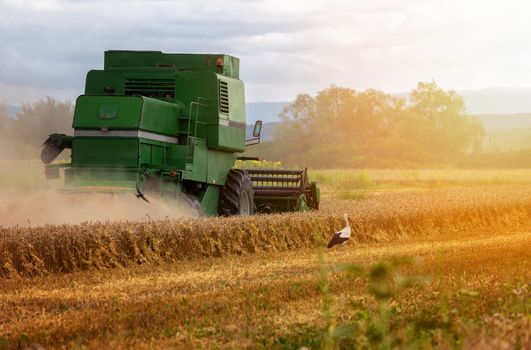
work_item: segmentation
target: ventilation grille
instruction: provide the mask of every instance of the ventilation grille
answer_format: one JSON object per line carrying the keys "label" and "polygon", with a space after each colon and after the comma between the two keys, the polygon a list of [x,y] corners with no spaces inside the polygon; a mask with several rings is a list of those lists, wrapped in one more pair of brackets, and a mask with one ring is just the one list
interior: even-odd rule
{"label": "ventilation grille", "polygon": [[141,95],[143,96],[161,99],[169,99],[175,97],[175,79],[160,79],[138,78],[130,78],[125,80],[125,95]]}
{"label": "ventilation grille", "polygon": [[228,83],[220,80],[219,90],[220,106],[220,113],[222,114],[229,115],[229,98],[228,87]]}

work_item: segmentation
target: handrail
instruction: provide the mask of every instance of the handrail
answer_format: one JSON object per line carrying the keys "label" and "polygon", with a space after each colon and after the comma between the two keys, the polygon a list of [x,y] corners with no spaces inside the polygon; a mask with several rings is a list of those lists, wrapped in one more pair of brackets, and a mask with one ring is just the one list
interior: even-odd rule
{"label": "handrail", "polygon": [[[199,106],[208,106],[208,104],[199,101],[203,100],[207,101],[207,99],[200,97],[198,97],[197,100],[190,103],[189,112],[189,119],[187,131],[187,135],[186,137],[187,143],[185,159],[185,164],[187,164],[189,155],[190,141],[191,141],[190,136],[192,120],[193,113],[192,112],[193,107],[196,106],[195,112],[194,135],[194,140],[197,136],[197,128],[199,113]],[[186,171],[186,167],[185,165],[185,169]]]}

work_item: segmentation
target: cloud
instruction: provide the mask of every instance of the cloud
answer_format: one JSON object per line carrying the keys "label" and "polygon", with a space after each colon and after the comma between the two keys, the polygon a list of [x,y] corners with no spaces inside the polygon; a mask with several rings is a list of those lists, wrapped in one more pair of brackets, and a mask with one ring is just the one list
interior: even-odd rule
{"label": "cloud", "polygon": [[103,67],[103,51],[110,49],[160,50],[167,52],[222,52],[241,57],[241,74],[245,82],[248,100],[289,100],[302,91],[312,93],[333,83],[358,89],[377,88],[389,91],[403,91],[414,87],[417,81],[435,79],[444,87],[462,89],[502,85],[526,86],[531,79],[531,51],[526,42],[531,32],[531,23],[526,18],[530,6],[525,1],[433,0],[364,0],[360,1],[316,0],[149,1],[49,1],[7,0],[0,3],[0,99],[16,102],[9,90],[27,91],[26,101],[39,97],[41,91],[53,96],[77,91],[71,98],[83,91],[85,74],[88,70]]}

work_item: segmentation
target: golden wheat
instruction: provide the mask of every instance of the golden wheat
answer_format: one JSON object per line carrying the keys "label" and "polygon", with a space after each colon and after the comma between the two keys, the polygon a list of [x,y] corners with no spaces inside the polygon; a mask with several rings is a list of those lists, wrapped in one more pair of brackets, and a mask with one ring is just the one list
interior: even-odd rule
{"label": "golden wheat", "polygon": [[497,186],[462,189],[438,190],[422,193],[401,193],[380,195],[363,201],[334,201],[325,199],[321,211],[316,212],[275,215],[261,215],[245,218],[213,218],[111,223],[91,223],[25,228],[17,227],[0,229],[0,277],[31,276],[60,272],[72,272],[89,269],[99,269],[138,264],[167,262],[207,257],[218,257],[228,255],[239,255],[264,251],[282,251],[305,247],[313,247],[316,233],[325,238],[343,226],[342,213],[349,212],[353,225],[353,240],[359,242],[380,242],[423,237],[427,238],[452,232],[483,229],[513,230],[526,227],[531,223],[531,188],[515,186]]}
{"label": "golden wheat", "polygon": [[[321,298],[315,248],[214,259],[205,259],[168,264],[135,266],[124,269],[101,270],[27,278],[5,279],[0,282],[0,349],[34,348],[147,349],[298,349],[304,346],[319,350],[324,322],[321,312]],[[332,266],[351,263],[368,266],[398,255],[415,257],[417,264],[406,265],[399,271],[405,275],[430,275],[432,283],[405,290],[388,303],[394,311],[389,328],[397,348],[502,348],[527,349],[531,344],[529,328],[529,284],[531,231],[499,234],[496,230],[467,239],[436,239],[425,242],[388,243],[349,245],[325,252],[325,261]],[[376,337],[373,320],[378,316],[378,304],[367,292],[365,282],[359,278],[347,278],[338,272],[330,276],[330,295],[336,324],[348,324],[356,327],[350,339],[341,339],[340,348],[377,348],[366,341]]]}

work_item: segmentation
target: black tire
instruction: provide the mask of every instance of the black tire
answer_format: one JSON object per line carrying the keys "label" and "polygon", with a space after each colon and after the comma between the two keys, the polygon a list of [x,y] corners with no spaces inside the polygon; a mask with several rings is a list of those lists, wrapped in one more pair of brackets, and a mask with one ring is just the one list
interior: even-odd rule
{"label": "black tire", "polygon": [[220,192],[218,207],[218,211],[219,215],[228,216],[236,215],[245,216],[254,214],[254,193],[250,176],[248,175],[247,171],[240,169],[231,169],[228,174],[226,181]]}

